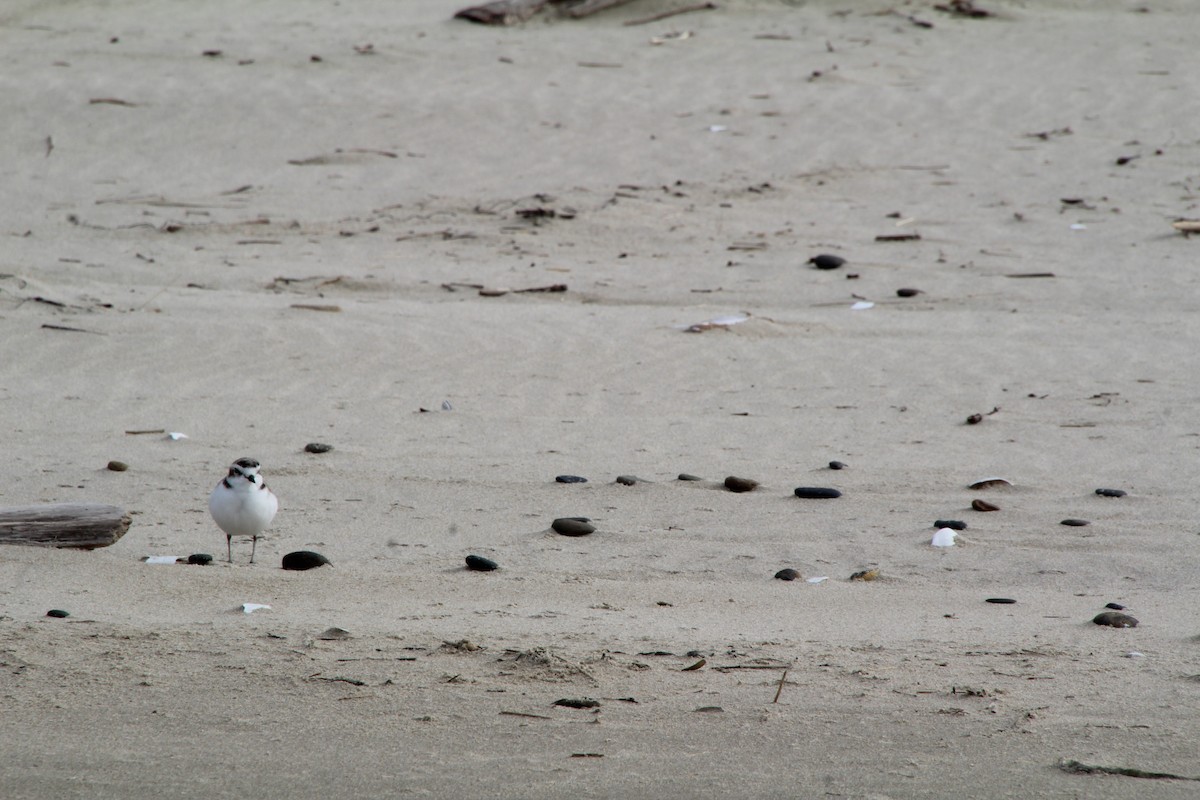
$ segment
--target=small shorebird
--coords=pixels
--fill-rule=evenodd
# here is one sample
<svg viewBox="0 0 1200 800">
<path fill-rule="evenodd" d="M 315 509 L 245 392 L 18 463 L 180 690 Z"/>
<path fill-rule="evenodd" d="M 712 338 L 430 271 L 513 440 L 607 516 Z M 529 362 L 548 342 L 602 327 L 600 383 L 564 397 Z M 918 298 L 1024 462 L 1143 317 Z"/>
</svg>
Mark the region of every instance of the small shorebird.
<svg viewBox="0 0 1200 800">
<path fill-rule="evenodd" d="M 278 510 L 278 500 L 265 483 L 259 471 L 260 465 L 257 460 L 250 458 L 240 458 L 231 465 L 227 475 L 216 486 L 209 497 L 209 510 L 214 520 L 226 535 L 228 562 L 232 563 L 231 541 L 233 536 L 248 536 L 252 538 L 252 550 L 250 563 L 254 562 L 257 538 L 268 526 Z"/>
</svg>

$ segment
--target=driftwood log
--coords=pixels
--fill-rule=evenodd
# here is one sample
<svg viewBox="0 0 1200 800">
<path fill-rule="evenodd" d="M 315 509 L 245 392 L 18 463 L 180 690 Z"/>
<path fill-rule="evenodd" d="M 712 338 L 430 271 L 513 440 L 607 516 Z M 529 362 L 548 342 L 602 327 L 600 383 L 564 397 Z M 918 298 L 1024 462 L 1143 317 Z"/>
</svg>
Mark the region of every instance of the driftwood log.
<svg viewBox="0 0 1200 800">
<path fill-rule="evenodd" d="M 108 546 L 119 540 L 131 526 L 131 515 L 115 505 L 65 503 L 0 508 L 0 544 L 8 544 L 66 548 L 92 549 Z"/>
<path fill-rule="evenodd" d="M 583 18 L 607 9 L 633 2 L 635 0 L 495 0 L 482 5 L 465 8 L 455 13 L 455 17 L 483 24 L 496 25 L 513 25 L 528 20 L 548 5 L 553 5 L 566 16 L 573 18 Z"/>
</svg>

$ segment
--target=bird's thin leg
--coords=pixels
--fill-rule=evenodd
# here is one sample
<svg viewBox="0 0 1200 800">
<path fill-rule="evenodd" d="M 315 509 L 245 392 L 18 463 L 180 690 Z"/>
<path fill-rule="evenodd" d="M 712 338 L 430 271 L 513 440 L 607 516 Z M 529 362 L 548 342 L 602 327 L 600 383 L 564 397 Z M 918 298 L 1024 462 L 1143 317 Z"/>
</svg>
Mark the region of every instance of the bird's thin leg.
<svg viewBox="0 0 1200 800">
<path fill-rule="evenodd" d="M 256 548 L 257 537 L 256 535 L 252 537 L 252 552 L 250 562 L 252 565 L 254 562 L 254 556 Z"/>
<path fill-rule="evenodd" d="M 233 563 L 232 561 L 231 546 L 231 535 L 227 534 L 227 549 L 228 559 L 229 563 Z"/>
</svg>

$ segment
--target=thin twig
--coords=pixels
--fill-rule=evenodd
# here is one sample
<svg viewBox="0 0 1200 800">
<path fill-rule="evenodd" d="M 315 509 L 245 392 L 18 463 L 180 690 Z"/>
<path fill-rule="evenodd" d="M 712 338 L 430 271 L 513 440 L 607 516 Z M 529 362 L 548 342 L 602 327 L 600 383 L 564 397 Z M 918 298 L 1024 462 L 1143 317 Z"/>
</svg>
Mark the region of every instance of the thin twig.
<svg viewBox="0 0 1200 800">
<path fill-rule="evenodd" d="M 502 710 L 498 713 L 501 715 L 513 716 L 527 718 L 546 720 L 552 719 L 552 717 L 542 715 L 520 712 Z"/>
<path fill-rule="evenodd" d="M 710 10 L 714 10 L 719 7 L 713 2 L 704 2 L 695 4 L 666 11 L 643 18 L 627 21 L 622 24 L 625 26 L 635 26 L 650 23 L 674 16 L 697 11 Z"/>
<path fill-rule="evenodd" d="M 772 702 L 774 704 L 778 703 L 780 697 L 785 684 L 789 669 L 785 669 L 779 681 L 776 693 Z"/>
</svg>

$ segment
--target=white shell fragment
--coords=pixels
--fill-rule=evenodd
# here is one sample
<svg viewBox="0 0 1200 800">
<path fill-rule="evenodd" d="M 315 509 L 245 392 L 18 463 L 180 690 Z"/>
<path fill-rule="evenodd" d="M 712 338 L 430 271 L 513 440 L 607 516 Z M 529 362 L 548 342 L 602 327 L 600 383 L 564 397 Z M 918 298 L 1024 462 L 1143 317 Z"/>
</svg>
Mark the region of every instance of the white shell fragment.
<svg viewBox="0 0 1200 800">
<path fill-rule="evenodd" d="M 177 441 L 189 438 L 186 434 L 179 432 L 170 432 L 166 434 L 166 438 L 173 441 Z"/>
<path fill-rule="evenodd" d="M 821 576 L 819 577 L 813 577 L 806 579 L 806 582 L 812 584 L 819 584 L 827 580 L 828 580 L 828 576 Z"/>
<path fill-rule="evenodd" d="M 935 547 L 953 547 L 955 544 L 956 531 L 950 528 L 940 528 L 934 535 L 930 544 Z"/>
<path fill-rule="evenodd" d="M 262 609 L 271 609 L 271 605 L 247 602 L 242 604 L 242 610 L 246 615 Z"/>
<path fill-rule="evenodd" d="M 1124 657 L 1129 658 L 1144 658 L 1145 654 L 1139 651 L 1131 651 L 1126 653 Z"/>
<path fill-rule="evenodd" d="M 712 125 L 708 127 L 709 132 L 716 133 L 723 132 L 728 130 L 727 126 L 721 125 Z"/>
<path fill-rule="evenodd" d="M 1010 481 L 1004 478 L 996 476 L 991 476 L 978 479 L 968 484 L 968 488 L 975 490 L 998 486 L 1008 486 L 1012 485 Z"/>
<path fill-rule="evenodd" d="M 687 332 L 697 333 L 706 331 L 714 328 L 724 328 L 747 321 L 751 316 L 747 313 L 740 313 L 720 316 L 701 322 L 685 326 L 675 326 L 678 328 Z"/>
<path fill-rule="evenodd" d="M 680 41 L 689 39 L 695 34 L 691 31 L 674 31 L 653 37 L 648 41 L 652 45 L 660 45 L 669 41 Z"/>
<path fill-rule="evenodd" d="M 856 311 L 869 309 L 874 307 L 876 303 L 869 301 L 857 301 L 849 308 Z"/>
<path fill-rule="evenodd" d="M 153 565 L 166 564 L 176 564 L 183 557 L 175 556 L 163 556 L 147 556 L 142 559 L 144 563 Z"/>
</svg>

